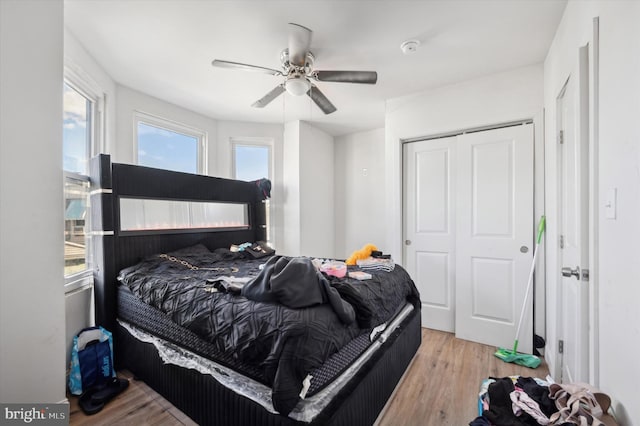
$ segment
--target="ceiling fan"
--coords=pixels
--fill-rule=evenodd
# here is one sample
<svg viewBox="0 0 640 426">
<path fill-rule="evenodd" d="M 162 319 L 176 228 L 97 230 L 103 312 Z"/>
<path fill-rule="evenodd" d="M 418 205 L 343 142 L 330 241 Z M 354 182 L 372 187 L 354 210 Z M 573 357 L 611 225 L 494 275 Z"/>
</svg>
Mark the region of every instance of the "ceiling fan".
<svg viewBox="0 0 640 426">
<path fill-rule="evenodd" d="M 275 69 L 216 59 L 212 61 L 212 65 L 218 67 L 239 69 L 284 77 L 284 81 L 252 105 L 254 107 L 263 108 L 285 91 L 295 96 L 307 94 L 326 115 L 336 111 L 335 107 L 312 81 L 331 82 L 338 82 L 368 84 L 376 84 L 378 74 L 374 71 L 329 71 L 315 70 L 313 66 L 315 58 L 310 49 L 312 31 L 304 26 L 293 23 L 289 23 L 288 47 L 281 52 L 280 57 L 282 70 Z"/>
</svg>

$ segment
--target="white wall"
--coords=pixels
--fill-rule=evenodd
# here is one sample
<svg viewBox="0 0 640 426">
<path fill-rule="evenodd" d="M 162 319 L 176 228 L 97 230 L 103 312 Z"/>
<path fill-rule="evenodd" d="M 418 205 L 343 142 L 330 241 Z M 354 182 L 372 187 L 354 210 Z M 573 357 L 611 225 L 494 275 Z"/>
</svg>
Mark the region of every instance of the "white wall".
<svg viewBox="0 0 640 426">
<path fill-rule="evenodd" d="M 134 112 L 141 112 L 206 132 L 207 137 L 206 159 L 207 167 L 207 175 L 218 176 L 218 156 L 216 139 L 218 122 L 212 118 L 204 116 L 189 110 L 127 87 L 117 84 L 116 95 L 116 139 L 112 151 L 112 161 L 122 163 L 134 164 L 134 136 L 135 132 L 134 125 Z"/>
<path fill-rule="evenodd" d="M 334 257 L 335 244 L 334 239 L 335 214 L 334 205 L 334 142 L 333 137 L 305 122 L 300 123 L 300 216 L 301 238 L 300 255 L 322 257 Z"/>
<path fill-rule="evenodd" d="M 63 0 L 1 0 L 0 6 L 0 135 L 0 403 L 57 403 L 65 400 L 65 329 L 63 261 L 63 207 L 62 144 Z"/>
<path fill-rule="evenodd" d="M 284 131 L 283 174 L 285 185 L 283 197 L 283 222 L 286 226 L 280 253 L 295 256 L 334 257 L 335 240 L 334 235 L 334 160 L 333 137 L 305 122 L 296 121 L 286 123 Z"/>
<path fill-rule="evenodd" d="M 612 396 L 617 420 L 622 425 L 639 424 L 640 410 L 635 384 L 640 380 L 640 373 L 635 356 L 640 349 L 640 285 L 640 271 L 635 267 L 640 259 L 637 243 L 640 237 L 640 129 L 637 125 L 640 109 L 640 3 L 624 1 L 571 1 L 568 5 L 545 62 L 545 98 L 547 143 L 552 143 L 555 132 L 555 99 L 576 60 L 578 48 L 592 41 L 592 22 L 594 17 L 599 17 L 600 29 L 599 121 L 596 196 L 597 227 L 595 256 L 599 263 L 590 266 L 592 296 L 597 295 L 595 309 L 595 326 L 599 337 L 595 344 L 595 363 L 592 367 L 593 382 Z M 556 274 L 550 273 L 559 267 L 555 262 L 557 251 L 549 245 L 548 307 L 556 306 Z M 555 171 L 555 150 L 547 149 L 548 172 L 547 197 L 551 201 L 557 194 Z M 615 219 L 605 219 L 604 210 L 607 190 L 617 188 L 617 215 Z M 551 311 L 548 320 L 550 335 L 558 336 L 554 327 L 557 317 Z"/>
<path fill-rule="evenodd" d="M 278 249 L 280 254 L 296 256 L 300 254 L 301 247 L 300 190 L 300 121 L 286 122 L 284 126 L 283 143 L 283 182 L 286 182 L 283 188 L 282 197 L 282 210 L 283 222 L 287 226 Z"/>
<path fill-rule="evenodd" d="M 637 355 L 640 349 L 640 271 L 637 267 L 640 260 L 638 245 L 640 238 L 640 130 L 638 123 L 640 116 L 640 15 L 640 2 L 601 2 L 602 10 L 600 14 L 600 46 L 601 50 L 600 75 L 600 128 L 599 191 L 601 195 L 599 229 L 600 246 L 598 279 L 600 300 L 599 343 L 599 381 L 602 388 L 611 392 L 616 400 L 615 409 L 620 423 L 630 426 L 640 424 L 640 400 L 636 383 L 640 382 L 640 368 L 637 363 Z M 617 216 L 615 220 L 605 219 L 604 208 L 607 190 L 617 189 Z M 627 350 L 621 351 L 611 349 L 623 347 Z"/>
<path fill-rule="evenodd" d="M 401 140 L 434 135 L 460 130 L 524 119 L 534 119 L 535 205 L 534 216 L 536 220 L 544 213 L 544 170 L 543 119 L 543 69 L 541 64 L 517 69 L 388 101 L 385 119 L 385 220 L 387 224 L 385 250 L 390 251 L 397 263 L 403 263 L 402 208 L 402 153 Z M 535 298 L 535 333 L 545 337 L 545 304 L 544 283 L 537 279 Z M 544 277 L 544 265 L 539 261 L 535 277 Z M 540 258 L 544 258 L 544 247 L 541 246 Z"/>
<path fill-rule="evenodd" d="M 334 150 L 335 154 L 335 254 L 337 258 L 347 258 L 354 251 L 369 243 L 375 244 L 381 250 L 385 251 L 385 217 L 384 190 L 385 178 L 384 141 L 385 133 L 384 128 L 383 128 L 336 137 Z"/>
</svg>

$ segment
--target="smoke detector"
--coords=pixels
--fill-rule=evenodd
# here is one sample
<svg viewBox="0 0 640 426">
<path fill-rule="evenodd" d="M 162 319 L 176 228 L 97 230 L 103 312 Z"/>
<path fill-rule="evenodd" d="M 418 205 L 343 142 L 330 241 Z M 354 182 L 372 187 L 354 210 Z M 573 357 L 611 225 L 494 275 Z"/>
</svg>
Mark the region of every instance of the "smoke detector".
<svg viewBox="0 0 640 426">
<path fill-rule="evenodd" d="M 401 51 L 406 55 L 414 53 L 418 48 L 420 44 L 421 43 L 417 40 L 408 40 L 403 42 L 400 46 Z"/>
</svg>

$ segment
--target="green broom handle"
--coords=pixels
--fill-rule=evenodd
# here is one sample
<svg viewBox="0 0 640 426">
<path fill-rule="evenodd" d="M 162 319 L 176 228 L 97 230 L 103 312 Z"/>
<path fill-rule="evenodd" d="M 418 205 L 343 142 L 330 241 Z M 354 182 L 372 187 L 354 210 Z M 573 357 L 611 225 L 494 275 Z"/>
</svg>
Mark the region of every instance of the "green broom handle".
<svg viewBox="0 0 640 426">
<path fill-rule="evenodd" d="M 541 218 L 538 228 L 537 240 L 537 244 L 539 245 L 541 241 L 543 233 L 544 233 L 546 226 L 546 216 L 543 215 Z"/>
<path fill-rule="evenodd" d="M 543 215 L 541 218 L 538 229 L 536 244 L 527 286 L 520 317 L 516 333 L 512 354 L 516 354 L 519 341 L 518 340 L 522 323 L 524 318 L 524 315 L 529 294 L 532 282 L 538 252 L 538 248 L 540 244 L 542 237 L 546 227 L 546 217 Z"/>
</svg>

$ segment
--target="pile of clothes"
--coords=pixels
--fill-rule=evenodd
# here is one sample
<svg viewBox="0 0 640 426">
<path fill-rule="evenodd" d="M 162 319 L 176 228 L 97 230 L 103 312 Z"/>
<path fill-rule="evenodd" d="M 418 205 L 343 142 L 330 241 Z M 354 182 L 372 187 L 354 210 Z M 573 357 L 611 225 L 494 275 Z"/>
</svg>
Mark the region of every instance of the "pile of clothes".
<svg viewBox="0 0 640 426">
<path fill-rule="evenodd" d="M 608 413 L 611 401 L 607 395 L 586 384 L 561 384 L 551 383 L 535 378 L 515 376 L 500 378 L 490 378 L 483 381 L 479 395 L 479 417 L 470 422 L 469 426 L 517 426 L 556 425 L 569 426 L 573 425 L 614 426 L 618 424 Z"/>
<path fill-rule="evenodd" d="M 262 241 L 258 241 L 254 243 L 247 242 L 237 245 L 231 245 L 229 251 L 232 253 L 245 253 L 249 255 L 244 257 L 251 258 L 260 258 L 271 255 L 275 254 L 275 250 L 270 247 L 266 242 Z M 225 249 L 217 249 L 220 250 L 227 250 Z"/>
</svg>

